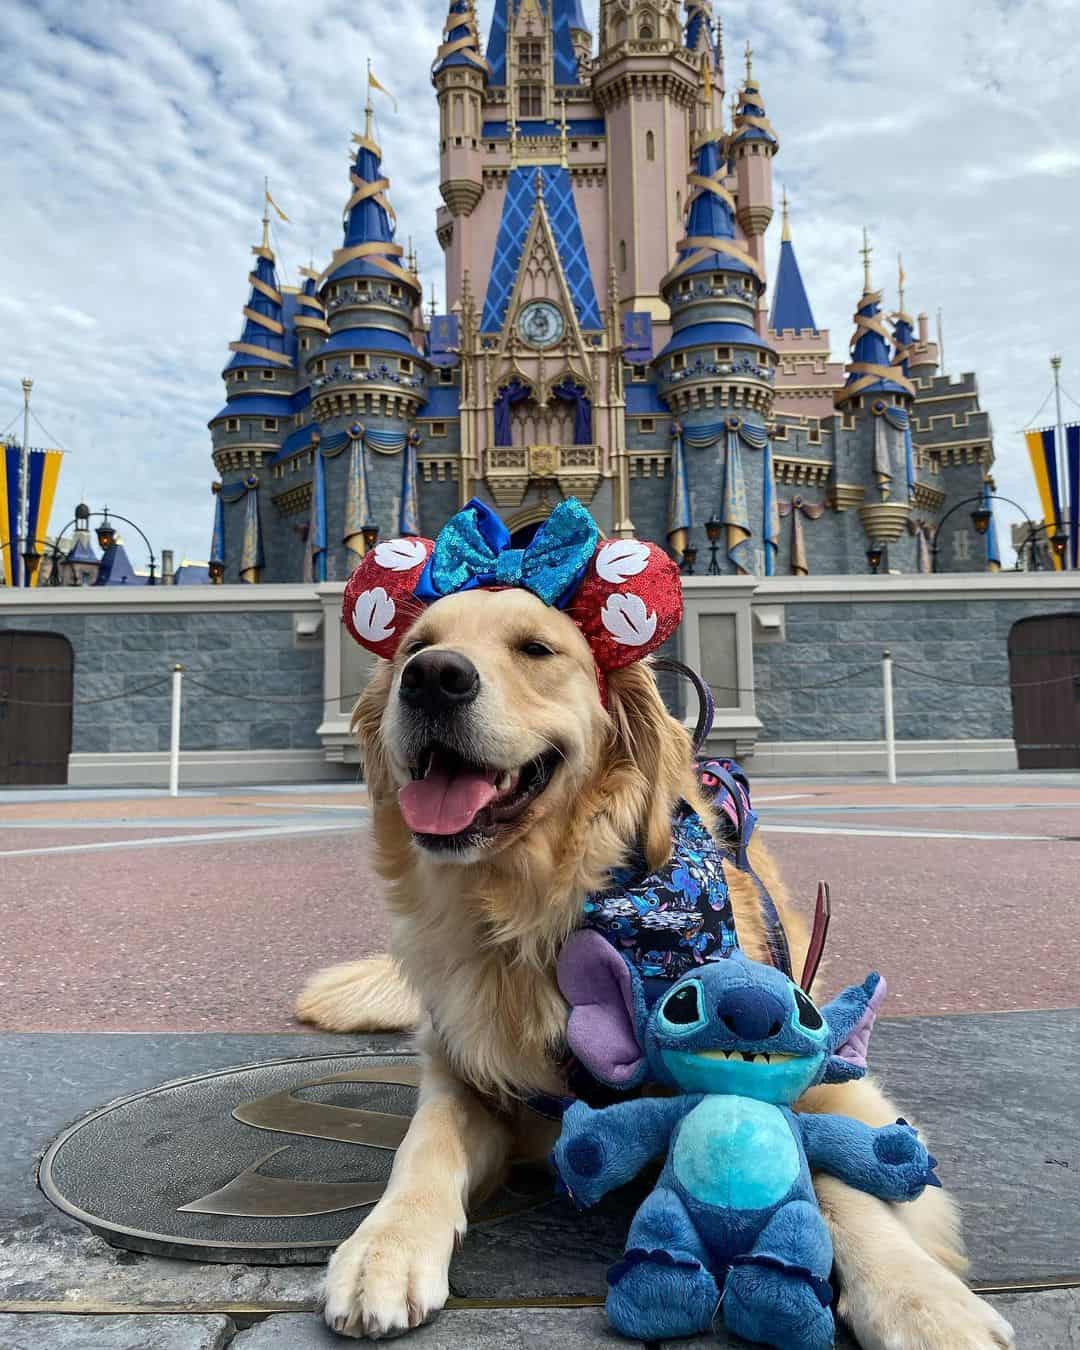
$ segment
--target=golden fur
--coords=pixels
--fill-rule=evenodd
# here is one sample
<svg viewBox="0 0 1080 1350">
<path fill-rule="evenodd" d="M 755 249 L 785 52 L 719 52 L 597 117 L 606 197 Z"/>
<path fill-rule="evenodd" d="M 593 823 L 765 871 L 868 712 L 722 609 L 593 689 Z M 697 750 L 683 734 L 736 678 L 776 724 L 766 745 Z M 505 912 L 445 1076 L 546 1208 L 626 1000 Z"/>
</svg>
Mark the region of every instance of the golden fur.
<svg viewBox="0 0 1080 1350">
<path fill-rule="evenodd" d="M 567 1012 L 553 977 L 558 950 L 577 920 L 585 894 L 598 888 L 637 838 L 644 841 L 650 865 L 659 866 L 670 855 L 672 806 L 681 796 L 700 806 L 686 730 L 667 713 L 648 665 L 637 664 L 610 676 L 604 710 L 587 644 L 569 619 L 520 590 L 451 596 L 420 616 L 408 639 L 461 651 L 477 666 L 484 690 L 476 721 L 477 758 L 486 763 L 523 763 L 542 746 L 558 745 L 564 759 L 549 786 L 492 846 L 455 861 L 417 847 L 399 812 L 396 791 L 409 778 L 397 679 L 412 647 L 378 668 L 354 715 L 371 799 L 376 868 L 385 881 L 393 925 L 393 956 L 331 968 L 312 979 L 297 1003 L 300 1017 L 332 1030 L 381 1030 L 418 1024 L 426 1057 L 419 1107 L 397 1156 L 386 1195 L 329 1264 L 325 1293 L 326 1321 L 343 1335 L 377 1337 L 418 1325 L 443 1306 L 452 1244 L 465 1231 L 467 1200 L 495 1184 L 511 1156 L 545 1156 L 552 1144 L 550 1129 L 519 1104 L 529 1093 L 562 1090 L 557 1060 Z M 964 1268 L 954 1207 L 941 1191 L 930 1191 L 916 1204 L 893 1208 L 824 1178 L 819 1188 L 844 1286 L 840 1307 L 867 1350 L 997 1350 L 1014 1345 L 1008 1325 L 954 1275 Z M 806 1110 L 840 1111 L 879 1126 L 900 1114 L 870 1080 L 812 1091 L 802 1104 Z M 747 879 L 732 870 L 729 881 L 741 943 L 751 956 L 766 957 L 757 893 Z M 779 904 L 799 969 L 808 943 L 805 923 L 788 905 L 768 851 L 758 838 L 752 847 L 753 863 Z M 525 635 L 546 643 L 556 654 L 536 661 L 520 654 Z"/>
</svg>

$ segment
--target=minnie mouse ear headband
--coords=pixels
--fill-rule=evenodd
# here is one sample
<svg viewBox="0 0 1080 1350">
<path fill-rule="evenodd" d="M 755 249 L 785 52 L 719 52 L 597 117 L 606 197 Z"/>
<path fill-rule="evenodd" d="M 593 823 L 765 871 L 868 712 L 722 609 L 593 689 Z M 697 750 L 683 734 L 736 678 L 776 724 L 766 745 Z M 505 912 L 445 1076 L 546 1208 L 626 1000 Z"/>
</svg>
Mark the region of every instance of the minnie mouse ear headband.
<svg viewBox="0 0 1080 1350">
<path fill-rule="evenodd" d="M 344 625 L 359 644 L 380 657 L 391 658 L 421 607 L 450 595 L 475 589 L 525 588 L 547 604 L 564 610 L 580 629 L 592 649 L 603 696 L 606 675 L 654 652 L 672 635 L 682 618 L 682 591 L 677 565 L 656 545 L 635 540 L 599 541 L 599 530 L 587 509 L 573 498 L 559 504 L 525 549 L 511 549 L 508 528 L 488 506 L 474 499 L 446 523 L 435 541 L 412 537 L 384 541 L 367 553 L 346 586 L 343 608 Z"/>
</svg>

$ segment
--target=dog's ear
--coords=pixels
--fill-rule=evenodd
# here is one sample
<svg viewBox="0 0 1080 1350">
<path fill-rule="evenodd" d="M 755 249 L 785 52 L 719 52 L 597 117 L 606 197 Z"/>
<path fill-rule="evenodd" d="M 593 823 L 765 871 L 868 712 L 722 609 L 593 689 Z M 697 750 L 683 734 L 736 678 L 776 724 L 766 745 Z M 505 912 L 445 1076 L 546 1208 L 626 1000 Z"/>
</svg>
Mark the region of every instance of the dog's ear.
<svg viewBox="0 0 1080 1350">
<path fill-rule="evenodd" d="M 375 672 L 354 708 L 350 728 L 359 741 L 365 782 L 373 806 L 395 795 L 395 788 L 381 733 L 381 722 L 393 682 L 393 670 L 389 661 L 378 660 Z"/>
<path fill-rule="evenodd" d="M 641 981 L 634 970 L 600 934 L 593 930 L 581 930 L 571 935 L 563 948 L 556 967 L 559 986 L 571 1009 L 567 1030 L 567 1042 L 574 1056 L 596 1079 L 608 1085 L 626 1090 L 639 1085 L 645 1077 L 646 1065 L 642 1044 L 647 1013 Z"/>
<path fill-rule="evenodd" d="M 615 727 L 616 753 L 630 761 L 641 776 L 643 807 L 638 827 L 649 867 L 654 871 L 662 867 L 670 856 L 672 845 L 672 814 L 677 801 L 688 792 L 692 761 L 692 746 L 686 730 L 668 711 L 662 700 L 653 672 L 647 663 L 639 663 L 611 673 L 608 679 L 608 708 Z"/>
</svg>

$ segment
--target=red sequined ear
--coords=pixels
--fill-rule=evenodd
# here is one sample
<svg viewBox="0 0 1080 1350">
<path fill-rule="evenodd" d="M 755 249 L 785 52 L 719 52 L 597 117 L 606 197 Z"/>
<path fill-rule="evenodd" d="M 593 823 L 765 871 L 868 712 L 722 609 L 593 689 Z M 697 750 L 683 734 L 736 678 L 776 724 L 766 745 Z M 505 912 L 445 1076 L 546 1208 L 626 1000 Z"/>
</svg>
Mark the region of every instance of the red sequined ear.
<svg viewBox="0 0 1080 1350">
<path fill-rule="evenodd" d="M 354 639 L 369 651 L 388 659 L 393 656 L 401 639 L 424 606 L 415 596 L 414 591 L 434 546 L 434 541 L 413 537 L 382 541 L 368 552 L 353 573 L 345 589 L 343 604 L 343 622 Z"/>
<path fill-rule="evenodd" d="M 667 554 L 655 544 L 630 539 L 610 541 L 598 546 L 579 589 L 566 613 L 576 622 L 592 648 L 597 667 L 602 674 L 627 666 L 656 651 L 676 630 L 684 612 L 679 568 Z"/>
</svg>

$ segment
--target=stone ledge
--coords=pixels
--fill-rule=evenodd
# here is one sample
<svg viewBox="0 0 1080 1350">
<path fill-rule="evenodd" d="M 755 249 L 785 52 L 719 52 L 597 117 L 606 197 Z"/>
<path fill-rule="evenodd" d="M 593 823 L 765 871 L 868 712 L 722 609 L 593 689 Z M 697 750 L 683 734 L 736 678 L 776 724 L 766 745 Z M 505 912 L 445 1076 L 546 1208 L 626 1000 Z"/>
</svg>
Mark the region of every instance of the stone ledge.
<svg viewBox="0 0 1080 1350">
<path fill-rule="evenodd" d="M 746 762 L 749 773 L 759 777 L 824 776 L 855 774 L 886 774 L 886 753 L 884 740 L 850 741 L 758 741 Z M 1010 739 L 896 741 L 897 768 L 900 775 L 942 772 L 1014 772 L 1018 768 L 1015 742 Z"/>
<path fill-rule="evenodd" d="M 229 1318 L 222 1316 L 181 1316 L 163 1315 L 89 1316 L 22 1313 L 18 1314 L 0 1314 L 0 1345 L 6 1350 L 223 1350 L 235 1341 L 236 1326 Z"/>
</svg>

